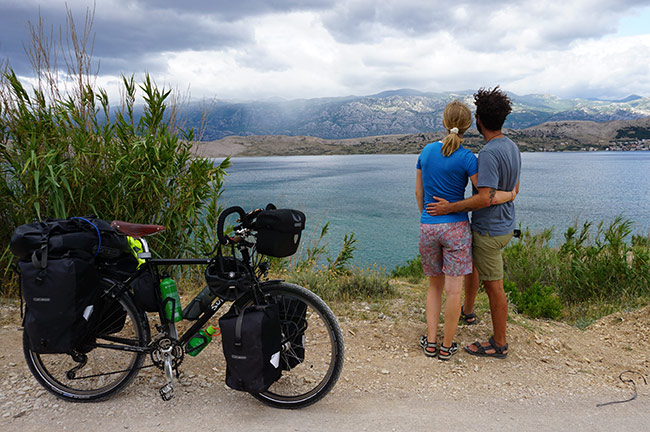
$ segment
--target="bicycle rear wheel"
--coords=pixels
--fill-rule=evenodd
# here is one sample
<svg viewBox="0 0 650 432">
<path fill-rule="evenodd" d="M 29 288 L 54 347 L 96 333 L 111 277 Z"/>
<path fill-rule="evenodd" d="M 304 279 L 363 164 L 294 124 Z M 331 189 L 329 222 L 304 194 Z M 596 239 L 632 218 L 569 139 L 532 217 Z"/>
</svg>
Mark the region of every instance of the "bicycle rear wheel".
<svg viewBox="0 0 650 432">
<path fill-rule="evenodd" d="M 27 333 L 23 332 L 23 350 L 28 367 L 36 379 L 44 388 L 60 398 L 69 401 L 84 402 L 105 399 L 122 389 L 137 375 L 146 355 L 143 350 L 148 344 L 150 336 L 146 315 L 138 310 L 129 294 L 125 293 L 111 305 L 110 312 L 106 309 L 97 317 L 97 321 L 93 327 L 100 334 L 95 334 L 92 342 L 78 352 L 66 354 L 39 354 L 32 351 Z"/>
<path fill-rule="evenodd" d="M 266 392 L 252 395 L 264 403 L 274 407 L 291 409 L 304 407 L 319 401 L 333 388 L 341 373 L 344 361 L 344 341 L 337 319 L 323 300 L 309 290 L 297 285 L 282 282 L 263 284 L 262 290 L 269 300 L 280 305 L 283 334 L 283 349 L 281 353 L 282 376 Z M 238 300 L 238 305 L 243 307 L 252 304 L 251 296 Z"/>
</svg>

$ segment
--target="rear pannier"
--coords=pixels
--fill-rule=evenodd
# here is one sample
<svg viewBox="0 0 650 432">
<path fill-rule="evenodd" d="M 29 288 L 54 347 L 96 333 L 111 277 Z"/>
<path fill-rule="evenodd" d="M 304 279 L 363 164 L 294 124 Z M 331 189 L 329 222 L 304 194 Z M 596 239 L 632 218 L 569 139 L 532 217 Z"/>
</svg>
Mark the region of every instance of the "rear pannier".
<svg viewBox="0 0 650 432">
<path fill-rule="evenodd" d="M 15 230 L 10 241 L 10 248 L 19 259 L 18 265 L 21 276 L 21 290 L 26 303 L 24 327 L 33 351 L 39 353 L 63 353 L 82 348 L 89 322 L 94 312 L 106 313 L 99 297 L 100 281 L 96 265 L 97 260 L 107 261 L 121 257 L 129 251 L 126 237 L 116 232 L 108 222 L 93 217 L 75 218 L 51 220 L 21 225 Z M 112 333 L 120 330 L 124 317 L 113 316 L 113 324 L 104 333 Z"/>
<path fill-rule="evenodd" d="M 71 251 L 59 258 L 50 257 L 44 268 L 30 261 L 22 261 L 18 263 L 21 273 L 21 287 L 26 306 L 24 328 L 29 338 L 31 349 L 38 353 L 62 353 L 69 352 L 81 342 L 85 334 L 88 322 L 93 312 L 97 288 L 99 282 L 91 254 L 81 251 Z"/>
<path fill-rule="evenodd" d="M 272 209 L 263 211 L 258 215 L 255 224 L 255 228 L 257 231 L 257 241 L 256 245 L 258 253 L 274 257 L 286 257 L 295 253 L 300 242 L 301 234 L 305 227 L 305 214 L 298 210 L 288 209 Z"/>
<path fill-rule="evenodd" d="M 62 255 L 71 250 L 82 250 L 91 254 L 95 257 L 101 259 L 116 259 L 123 255 L 128 249 L 128 243 L 126 237 L 112 228 L 109 222 L 91 216 L 86 217 L 73 217 L 66 219 L 51 219 L 44 221 L 25 224 L 16 228 L 10 240 L 10 248 L 13 254 L 22 260 L 31 259 L 31 255 L 37 250 L 47 248 L 48 253 L 54 255 Z"/>
</svg>

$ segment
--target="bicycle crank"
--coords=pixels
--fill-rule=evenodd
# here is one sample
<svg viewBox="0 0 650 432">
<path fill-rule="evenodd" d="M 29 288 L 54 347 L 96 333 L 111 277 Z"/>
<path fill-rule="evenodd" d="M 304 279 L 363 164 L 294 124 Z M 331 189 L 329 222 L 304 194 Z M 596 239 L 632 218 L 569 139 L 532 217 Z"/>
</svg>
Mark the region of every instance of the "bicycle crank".
<svg viewBox="0 0 650 432">
<path fill-rule="evenodd" d="M 163 370 L 167 379 L 167 384 L 160 388 L 159 392 L 161 397 L 164 401 L 168 401 L 173 398 L 174 382 L 174 371 L 178 372 L 178 367 L 182 362 L 184 354 L 183 347 L 175 340 L 168 337 L 163 337 L 153 342 L 154 348 L 151 353 L 152 363 Z"/>
</svg>

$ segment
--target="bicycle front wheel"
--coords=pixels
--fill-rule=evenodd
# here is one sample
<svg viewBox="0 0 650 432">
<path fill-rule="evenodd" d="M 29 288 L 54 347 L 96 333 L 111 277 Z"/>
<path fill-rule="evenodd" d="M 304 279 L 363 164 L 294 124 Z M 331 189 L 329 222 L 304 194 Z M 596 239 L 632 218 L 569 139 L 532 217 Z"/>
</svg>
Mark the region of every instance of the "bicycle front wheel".
<svg viewBox="0 0 650 432">
<path fill-rule="evenodd" d="M 266 392 L 251 395 L 264 403 L 273 407 L 293 409 L 308 406 L 320 400 L 333 388 L 341 373 L 344 361 L 344 342 L 341 330 L 336 318 L 325 302 L 312 292 L 298 285 L 281 282 L 275 282 L 262 285 L 262 291 L 269 301 L 280 305 L 280 317 L 283 334 L 283 346 L 280 363 L 283 370 L 281 378 L 270 386 Z M 237 302 L 240 307 L 252 304 L 252 298 L 246 297 Z"/>
<path fill-rule="evenodd" d="M 146 355 L 144 351 L 149 341 L 150 335 L 146 316 L 137 309 L 131 297 L 126 292 L 111 304 L 110 311 L 106 310 L 97 317 L 93 341 L 88 343 L 83 349 L 65 354 L 40 354 L 32 351 L 28 334 L 23 332 L 23 350 L 27 364 L 32 374 L 41 385 L 56 396 L 67 401 L 84 402 L 105 399 L 122 389 L 137 375 Z"/>
</svg>

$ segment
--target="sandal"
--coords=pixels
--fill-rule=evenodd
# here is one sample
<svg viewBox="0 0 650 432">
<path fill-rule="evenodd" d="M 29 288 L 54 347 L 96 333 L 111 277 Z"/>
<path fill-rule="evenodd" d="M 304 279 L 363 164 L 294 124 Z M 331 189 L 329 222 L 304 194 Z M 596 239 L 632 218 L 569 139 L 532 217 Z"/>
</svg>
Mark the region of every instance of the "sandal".
<svg viewBox="0 0 650 432">
<path fill-rule="evenodd" d="M 438 358 L 440 360 L 447 361 L 455 354 L 459 351 L 458 345 L 456 342 L 452 342 L 451 346 L 449 347 L 445 347 L 442 343 L 439 349 Z"/>
<path fill-rule="evenodd" d="M 419 344 L 423 349 L 425 356 L 432 357 L 436 357 L 438 353 L 437 343 L 436 342 L 430 343 L 428 342 L 427 337 L 426 335 L 422 335 L 419 341 Z"/>
<path fill-rule="evenodd" d="M 469 346 L 467 346 L 464 348 L 466 352 L 472 355 L 483 357 L 492 357 L 502 359 L 506 359 L 508 352 L 508 346 L 507 342 L 504 346 L 498 346 L 494 340 L 493 335 L 489 340 L 489 346 L 484 346 L 479 342 L 475 342 Z M 476 349 L 475 351 L 468 348 L 473 345 Z M 494 353 L 488 353 L 487 350 L 494 350 Z M 443 348 L 441 346 L 441 351 Z"/>
<path fill-rule="evenodd" d="M 461 311 L 460 320 L 466 325 L 476 325 L 478 322 L 477 315 L 474 313 L 464 313 L 463 308 L 461 305 Z"/>
</svg>

